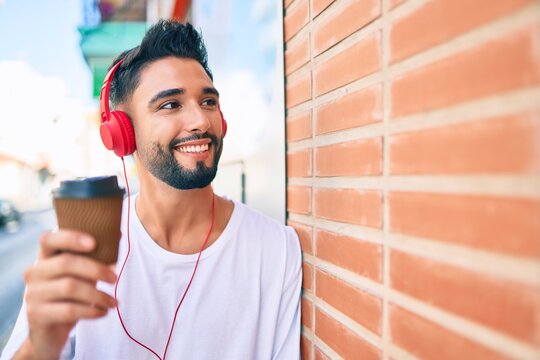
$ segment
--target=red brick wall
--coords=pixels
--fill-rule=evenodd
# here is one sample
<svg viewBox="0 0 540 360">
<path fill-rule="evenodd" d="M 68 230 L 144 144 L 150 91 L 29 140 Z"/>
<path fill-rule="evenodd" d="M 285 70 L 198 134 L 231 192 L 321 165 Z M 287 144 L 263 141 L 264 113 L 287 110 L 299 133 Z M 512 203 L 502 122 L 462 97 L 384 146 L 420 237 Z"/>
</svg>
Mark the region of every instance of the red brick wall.
<svg viewBox="0 0 540 360">
<path fill-rule="evenodd" d="M 497 359 L 501 358 L 540 359 L 540 2 L 528 0 L 284 0 L 287 133 L 288 221 L 300 234 L 304 258 L 302 351 L 304 359 Z"/>
</svg>

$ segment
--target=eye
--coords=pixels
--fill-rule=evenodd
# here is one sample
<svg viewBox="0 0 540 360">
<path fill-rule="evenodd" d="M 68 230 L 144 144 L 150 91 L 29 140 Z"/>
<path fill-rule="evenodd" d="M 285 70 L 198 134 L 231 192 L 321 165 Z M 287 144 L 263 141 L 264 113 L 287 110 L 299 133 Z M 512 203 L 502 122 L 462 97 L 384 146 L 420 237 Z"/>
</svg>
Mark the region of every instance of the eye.
<svg viewBox="0 0 540 360">
<path fill-rule="evenodd" d="M 180 106 L 180 104 L 176 101 L 170 101 L 163 104 L 159 107 L 160 110 L 163 109 L 169 110 L 179 108 Z"/>
<path fill-rule="evenodd" d="M 212 107 L 217 105 L 217 100 L 212 98 L 208 98 L 210 99 L 205 99 L 202 103 L 203 106 L 212 106 Z"/>
</svg>

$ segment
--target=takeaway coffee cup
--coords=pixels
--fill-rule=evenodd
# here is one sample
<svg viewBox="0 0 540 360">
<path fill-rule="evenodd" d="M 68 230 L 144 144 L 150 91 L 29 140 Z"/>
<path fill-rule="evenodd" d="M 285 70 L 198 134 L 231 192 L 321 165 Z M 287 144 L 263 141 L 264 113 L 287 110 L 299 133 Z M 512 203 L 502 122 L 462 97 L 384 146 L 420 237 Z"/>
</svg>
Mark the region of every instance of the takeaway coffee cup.
<svg viewBox="0 0 540 360">
<path fill-rule="evenodd" d="M 111 264 L 117 262 L 119 241 L 121 236 L 120 227 L 124 189 L 119 187 L 116 176 L 109 176 L 105 177 L 94 177 L 72 180 L 62 181 L 59 188 L 53 190 L 53 201 L 59 229 L 71 229 L 83 231 L 93 236 L 96 241 L 96 246 L 89 256 L 107 264 Z"/>
</svg>

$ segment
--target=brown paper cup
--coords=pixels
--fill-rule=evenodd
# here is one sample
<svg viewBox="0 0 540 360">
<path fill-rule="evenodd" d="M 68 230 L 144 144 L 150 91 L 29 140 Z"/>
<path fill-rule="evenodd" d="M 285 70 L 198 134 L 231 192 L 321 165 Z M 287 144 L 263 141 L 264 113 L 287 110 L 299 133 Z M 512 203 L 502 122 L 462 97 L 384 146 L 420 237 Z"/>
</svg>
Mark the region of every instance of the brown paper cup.
<svg viewBox="0 0 540 360">
<path fill-rule="evenodd" d="M 70 229 L 82 231 L 92 235 L 95 239 L 96 245 L 93 251 L 87 255 L 106 264 L 112 264 L 117 262 L 119 241 L 121 237 L 121 230 L 120 232 L 123 196 L 108 196 L 110 197 L 82 198 L 53 198 L 53 201 L 58 223 L 59 229 Z"/>
</svg>

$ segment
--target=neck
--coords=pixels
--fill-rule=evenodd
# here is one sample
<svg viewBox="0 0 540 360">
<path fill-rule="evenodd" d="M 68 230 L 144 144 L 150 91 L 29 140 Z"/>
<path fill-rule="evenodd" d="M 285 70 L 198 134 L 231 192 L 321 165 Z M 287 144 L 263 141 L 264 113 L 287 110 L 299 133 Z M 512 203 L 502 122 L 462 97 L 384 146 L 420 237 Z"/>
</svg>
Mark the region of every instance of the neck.
<svg viewBox="0 0 540 360">
<path fill-rule="evenodd" d="M 202 189 L 182 190 L 175 189 L 155 178 L 151 179 L 141 177 L 141 183 L 140 192 L 135 205 L 137 213 L 145 229 L 155 242 L 163 248 L 172 252 L 187 254 L 197 253 L 200 249 L 211 224 L 211 215 L 213 190 L 210 185 Z M 212 243 L 209 241 L 208 246 Z"/>
</svg>

